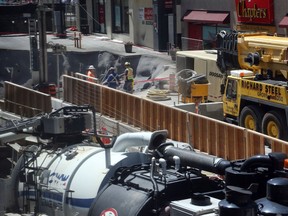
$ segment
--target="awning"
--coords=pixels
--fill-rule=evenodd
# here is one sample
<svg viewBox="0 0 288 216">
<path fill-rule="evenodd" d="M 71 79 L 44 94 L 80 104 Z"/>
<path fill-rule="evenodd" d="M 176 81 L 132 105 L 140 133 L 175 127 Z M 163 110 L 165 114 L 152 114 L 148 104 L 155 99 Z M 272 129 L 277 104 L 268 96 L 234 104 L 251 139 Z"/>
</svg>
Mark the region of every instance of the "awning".
<svg viewBox="0 0 288 216">
<path fill-rule="evenodd" d="M 284 28 L 288 28 L 288 16 L 286 16 L 280 21 L 279 26 L 279 27 Z"/>
<path fill-rule="evenodd" d="M 229 18 L 229 13 L 219 13 L 204 11 L 192 11 L 185 15 L 184 14 L 183 20 L 188 22 L 203 23 L 217 24 L 224 23 L 229 23 L 228 16 Z"/>
</svg>

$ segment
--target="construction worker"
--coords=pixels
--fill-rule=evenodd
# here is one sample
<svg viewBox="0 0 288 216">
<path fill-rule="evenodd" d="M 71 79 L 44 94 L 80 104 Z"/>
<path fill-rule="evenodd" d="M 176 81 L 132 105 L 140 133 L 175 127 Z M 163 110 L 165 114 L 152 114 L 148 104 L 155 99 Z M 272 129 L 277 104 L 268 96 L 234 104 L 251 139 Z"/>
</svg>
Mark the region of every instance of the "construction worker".
<svg viewBox="0 0 288 216">
<path fill-rule="evenodd" d="M 123 89 L 127 92 L 129 93 L 133 93 L 134 89 L 133 91 L 134 85 L 134 78 L 133 69 L 131 67 L 130 62 L 125 62 L 125 68 L 126 68 L 123 75 L 124 75 L 124 79 L 125 81 Z"/>
<path fill-rule="evenodd" d="M 108 75 L 106 80 L 103 83 L 103 85 L 109 85 L 107 86 L 115 89 L 119 86 L 120 82 L 120 79 L 117 73 L 116 72 L 114 67 L 110 67 L 108 71 Z"/>
<path fill-rule="evenodd" d="M 87 74 L 87 80 L 91 82 L 96 82 L 95 77 L 96 79 L 96 75 L 95 68 L 93 65 L 91 65 L 88 67 Z"/>
</svg>

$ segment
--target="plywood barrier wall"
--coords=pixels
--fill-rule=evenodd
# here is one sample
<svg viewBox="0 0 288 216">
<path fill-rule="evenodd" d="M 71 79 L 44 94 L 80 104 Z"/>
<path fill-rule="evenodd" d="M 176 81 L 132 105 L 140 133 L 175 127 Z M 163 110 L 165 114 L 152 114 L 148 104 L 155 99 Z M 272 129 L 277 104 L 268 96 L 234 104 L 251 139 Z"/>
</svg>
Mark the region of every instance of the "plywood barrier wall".
<svg viewBox="0 0 288 216">
<path fill-rule="evenodd" d="M 23 117 L 32 117 L 40 113 L 50 113 L 52 110 L 51 96 L 47 94 L 42 93 L 38 91 L 34 90 L 6 81 L 4 85 L 5 90 L 4 101 L 4 111 L 11 112 Z"/>
<path fill-rule="evenodd" d="M 153 131 L 157 130 L 166 129 L 169 131 L 169 138 L 179 141 L 190 143 L 194 148 L 206 153 L 230 160 L 243 159 L 258 154 L 265 154 L 265 143 L 271 143 L 271 151 L 280 151 L 288 154 L 288 143 L 277 139 L 272 138 L 256 132 L 240 127 L 183 110 L 158 103 L 148 99 L 142 98 L 95 83 L 91 83 L 83 79 L 64 75 L 63 77 L 64 85 L 64 100 L 71 103 L 79 105 L 89 104 L 95 107 L 97 112 L 133 126 L 143 130 Z"/>
<path fill-rule="evenodd" d="M 100 92 L 101 90 L 101 85 L 84 80 L 80 78 L 71 77 L 64 74 L 63 79 L 63 96 L 64 100 L 73 104 L 80 105 L 89 105 L 93 106 L 96 110 L 98 112 L 100 112 L 101 104 Z"/>
</svg>

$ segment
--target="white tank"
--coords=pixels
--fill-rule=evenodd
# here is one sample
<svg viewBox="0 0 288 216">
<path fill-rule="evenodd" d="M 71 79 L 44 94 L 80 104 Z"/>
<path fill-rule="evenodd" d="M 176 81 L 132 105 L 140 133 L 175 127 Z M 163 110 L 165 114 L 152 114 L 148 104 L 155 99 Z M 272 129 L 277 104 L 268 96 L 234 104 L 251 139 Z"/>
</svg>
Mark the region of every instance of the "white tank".
<svg viewBox="0 0 288 216">
<path fill-rule="evenodd" d="M 75 145 L 61 151 L 52 152 L 44 152 L 40 154 L 36 161 L 41 171 L 38 182 L 39 194 L 39 212 L 44 213 L 50 216 L 57 215 L 63 215 L 67 216 L 74 215 L 87 215 L 92 202 L 96 196 L 101 184 L 104 184 L 103 180 L 106 176 L 106 181 L 110 178 L 107 174 L 111 168 L 116 169 L 114 165 L 126 158 L 125 152 L 111 152 L 111 164 L 107 169 L 106 165 L 105 150 L 102 148 L 94 146 L 81 144 L 83 145 Z M 23 195 L 23 191 L 20 192 L 21 196 L 19 203 L 21 206 Z M 34 194 L 35 191 L 33 187 L 29 192 L 30 194 Z M 22 191 L 23 189 L 23 185 L 19 187 Z M 27 187 L 23 190 L 27 191 Z"/>
<path fill-rule="evenodd" d="M 167 131 L 165 131 L 128 133 L 118 136 L 113 148 L 109 150 L 97 146 L 84 143 L 53 151 L 51 150 L 39 150 L 37 146 L 31 146 L 28 150 L 35 153 L 30 155 L 30 158 L 36 157 L 34 161 L 29 163 L 30 169 L 26 169 L 26 177 L 36 169 L 37 190 L 31 183 L 28 188 L 27 184 L 20 183 L 18 188 L 19 192 L 19 197 L 18 202 L 20 209 L 24 209 L 25 205 L 29 205 L 27 198 L 35 198 L 35 188 L 38 192 L 37 212 L 51 216 L 56 216 L 87 215 L 90 207 L 99 190 L 105 185 L 114 174 L 117 168 L 150 162 L 150 155 L 140 152 L 143 147 L 158 145 L 167 139 Z M 132 147 L 142 147 L 137 151 L 127 151 Z M 23 160 L 17 163 L 23 163 Z M 40 152 L 39 156 L 36 152 Z"/>
</svg>

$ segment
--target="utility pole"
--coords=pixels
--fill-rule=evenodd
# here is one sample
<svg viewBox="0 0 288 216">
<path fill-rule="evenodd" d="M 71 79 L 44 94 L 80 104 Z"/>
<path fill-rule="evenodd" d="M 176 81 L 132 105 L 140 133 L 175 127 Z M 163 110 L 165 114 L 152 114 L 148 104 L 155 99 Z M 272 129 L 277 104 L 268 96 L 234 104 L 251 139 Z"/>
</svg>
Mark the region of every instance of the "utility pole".
<svg viewBox="0 0 288 216">
<path fill-rule="evenodd" d="M 32 84 L 34 85 L 38 83 L 39 77 L 39 55 L 37 37 L 37 26 L 35 17 L 33 18 L 29 18 L 28 22 L 29 24 L 29 31 L 30 49 L 30 71 L 32 78 Z"/>
<path fill-rule="evenodd" d="M 47 42 L 46 35 L 46 12 L 50 10 L 48 8 L 47 6 L 43 4 L 43 0 L 39 0 L 38 9 L 38 18 L 39 38 L 39 52 L 40 56 L 39 63 L 39 70 L 40 68 L 39 75 L 39 84 L 43 83 L 48 82 L 48 74 L 47 53 L 46 40 Z"/>
</svg>

